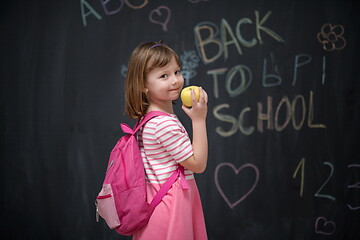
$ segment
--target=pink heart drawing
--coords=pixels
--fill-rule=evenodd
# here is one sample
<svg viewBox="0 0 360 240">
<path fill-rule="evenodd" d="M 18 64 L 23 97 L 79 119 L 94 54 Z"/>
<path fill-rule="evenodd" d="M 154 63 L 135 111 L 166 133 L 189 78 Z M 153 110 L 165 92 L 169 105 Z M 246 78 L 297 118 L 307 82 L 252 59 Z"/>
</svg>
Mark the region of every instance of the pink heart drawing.
<svg viewBox="0 0 360 240">
<path fill-rule="evenodd" d="M 233 164 L 226 162 L 225 162 L 218 165 L 215 170 L 215 183 L 218 191 L 230 208 L 232 209 L 247 197 L 252 193 L 257 185 L 259 178 L 259 172 L 258 168 L 254 165 L 249 163 L 242 165 L 240 168 L 236 169 L 236 168 Z M 219 183 L 218 177 L 218 173 L 220 169 L 220 168 L 224 167 L 225 166 L 232 168 L 236 175 L 238 175 L 243 169 L 248 167 L 253 168 L 256 174 L 256 178 L 253 184 L 246 194 L 243 195 L 243 196 L 233 203 L 231 203 L 227 196 L 226 196 Z"/>
<path fill-rule="evenodd" d="M 162 30 L 167 31 L 168 31 L 167 26 L 171 16 L 171 11 L 168 7 L 164 6 L 159 6 L 158 8 L 151 11 L 149 15 L 149 18 L 150 22 L 157 24 L 159 24 L 162 26 Z"/>
<path fill-rule="evenodd" d="M 319 234 L 326 235 L 332 235 L 335 231 L 336 230 L 336 226 L 335 222 L 331 221 L 329 221 L 324 217 L 318 217 L 315 223 L 315 232 Z"/>
</svg>

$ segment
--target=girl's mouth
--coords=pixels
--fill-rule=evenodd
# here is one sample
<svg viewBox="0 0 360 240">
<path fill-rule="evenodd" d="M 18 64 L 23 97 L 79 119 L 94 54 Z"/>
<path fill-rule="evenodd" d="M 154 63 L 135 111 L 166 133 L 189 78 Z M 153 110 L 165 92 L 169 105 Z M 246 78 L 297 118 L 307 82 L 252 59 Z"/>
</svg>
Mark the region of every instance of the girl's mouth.
<svg viewBox="0 0 360 240">
<path fill-rule="evenodd" d="M 179 91 L 179 88 L 175 88 L 177 89 L 172 89 L 168 91 L 174 92 L 172 91 Z"/>
</svg>

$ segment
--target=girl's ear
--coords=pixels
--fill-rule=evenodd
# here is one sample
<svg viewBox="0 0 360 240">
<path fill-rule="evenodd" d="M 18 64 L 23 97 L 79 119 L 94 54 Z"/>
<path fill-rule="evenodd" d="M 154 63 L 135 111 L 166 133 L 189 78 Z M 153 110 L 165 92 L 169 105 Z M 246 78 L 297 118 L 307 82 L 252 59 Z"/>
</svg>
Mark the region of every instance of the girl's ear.
<svg viewBox="0 0 360 240">
<path fill-rule="evenodd" d="M 143 91 L 142 89 L 143 93 L 147 94 L 149 90 L 147 87 L 147 82 L 146 80 L 143 84 Z"/>
</svg>

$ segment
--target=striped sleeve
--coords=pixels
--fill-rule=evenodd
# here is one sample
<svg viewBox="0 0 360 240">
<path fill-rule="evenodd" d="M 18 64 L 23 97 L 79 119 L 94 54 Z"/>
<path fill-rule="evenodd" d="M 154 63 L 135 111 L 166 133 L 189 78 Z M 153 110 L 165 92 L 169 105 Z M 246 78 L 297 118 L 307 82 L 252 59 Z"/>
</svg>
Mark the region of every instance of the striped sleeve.
<svg viewBox="0 0 360 240">
<path fill-rule="evenodd" d="M 170 154 L 173 159 L 178 163 L 179 163 L 189 158 L 193 153 L 191 142 L 187 133 L 180 121 L 176 118 L 166 116 L 162 116 L 160 120 L 157 122 L 155 130 L 155 137 L 157 142 L 162 145 L 168 154 Z"/>
</svg>

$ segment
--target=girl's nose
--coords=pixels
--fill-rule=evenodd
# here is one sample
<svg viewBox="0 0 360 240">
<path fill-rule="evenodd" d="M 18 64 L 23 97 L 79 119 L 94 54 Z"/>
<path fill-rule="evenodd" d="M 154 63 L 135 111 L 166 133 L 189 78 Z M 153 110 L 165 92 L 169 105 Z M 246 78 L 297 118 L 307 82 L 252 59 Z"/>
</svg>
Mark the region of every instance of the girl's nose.
<svg viewBox="0 0 360 240">
<path fill-rule="evenodd" d="M 172 83 L 172 85 L 174 85 L 178 83 L 179 81 L 179 79 L 175 76 L 173 76 Z"/>
</svg>

